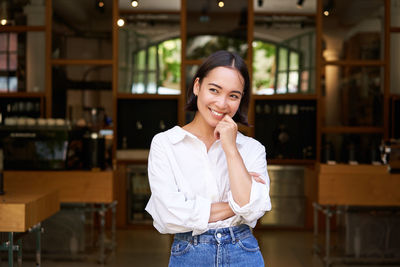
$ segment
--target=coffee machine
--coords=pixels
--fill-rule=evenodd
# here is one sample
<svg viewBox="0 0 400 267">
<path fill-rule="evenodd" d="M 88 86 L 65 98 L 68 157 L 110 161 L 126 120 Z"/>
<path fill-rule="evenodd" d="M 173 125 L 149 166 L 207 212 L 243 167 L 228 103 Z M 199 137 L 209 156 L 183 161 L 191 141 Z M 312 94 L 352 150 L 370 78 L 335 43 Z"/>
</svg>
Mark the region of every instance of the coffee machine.
<svg viewBox="0 0 400 267">
<path fill-rule="evenodd" d="M 86 123 L 87 129 L 83 137 L 82 161 L 84 169 L 105 169 L 106 165 L 105 159 L 106 149 L 106 142 L 105 137 L 102 132 L 105 125 L 105 113 L 104 108 L 98 107 L 85 107 L 84 110 L 84 118 Z"/>
</svg>

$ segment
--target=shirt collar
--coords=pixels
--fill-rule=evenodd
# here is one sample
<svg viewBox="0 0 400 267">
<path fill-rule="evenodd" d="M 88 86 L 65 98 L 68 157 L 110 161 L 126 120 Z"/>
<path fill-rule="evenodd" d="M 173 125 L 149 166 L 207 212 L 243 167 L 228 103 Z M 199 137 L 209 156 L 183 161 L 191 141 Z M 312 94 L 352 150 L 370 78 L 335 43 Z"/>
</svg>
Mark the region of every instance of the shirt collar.
<svg viewBox="0 0 400 267">
<path fill-rule="evenodd" d="M 167 132 L 167 135 L 172 144 L 176 144 L 183 140 L 186 137 L 196 138 L 197 140 L 197 137 L 185 130 L 179 126 L 175 126 Z M 246 138 L 242 133 L 238 132 L 237 134 L 236 143 L 240 145 L 242 145 L 245 143 L 246 139 Z"/>
</svg>

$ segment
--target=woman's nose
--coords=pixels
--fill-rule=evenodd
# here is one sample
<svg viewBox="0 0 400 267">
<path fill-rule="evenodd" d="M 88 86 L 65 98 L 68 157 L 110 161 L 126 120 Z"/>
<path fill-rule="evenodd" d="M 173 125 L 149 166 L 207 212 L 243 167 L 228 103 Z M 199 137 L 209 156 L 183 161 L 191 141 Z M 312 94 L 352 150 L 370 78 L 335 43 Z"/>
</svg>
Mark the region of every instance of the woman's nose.
<svg viewBox="0 0 400 267">
<path fill-rule="evenodd" d="M 217 107 L 221 109 L 225 109 L 227 106 L 227 101 L 225 97 L 219 97 L 217 101 Z"/>
</svg>

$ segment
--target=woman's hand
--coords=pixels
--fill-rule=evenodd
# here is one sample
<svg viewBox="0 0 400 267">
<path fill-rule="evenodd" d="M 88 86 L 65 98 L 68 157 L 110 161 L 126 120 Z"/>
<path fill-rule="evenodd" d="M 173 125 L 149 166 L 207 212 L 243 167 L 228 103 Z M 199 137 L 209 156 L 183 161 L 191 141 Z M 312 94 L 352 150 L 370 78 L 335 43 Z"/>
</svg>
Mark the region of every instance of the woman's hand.
<svg viewBox="0 0 400 267">
<path fill-rule="evenodd" d="M 218 123 L 214 131 L 214 135 L 216 139 L 220 139 L 221 141 L 221 145 L 225 153 L 237 152 L 236 141 L 238 127 L 236 123 L 229 115 L 225 115 L 223 119 Z"/>
<path fill-rule="evenodd" d="M 224 220 L 231 217 L 235 215 L 235 214 L 228 204 L 228 202 L 218 202 L 216 203 L 212 203 L 211 206 L 210 212 L 209 223 L 220 221 Z"/>
<path fill-rule="evenodd" d="M 254 180 L 259 183 L 266 184 L 266 182 L 261 178 L 260 177 L 261 175 L 257 173 L 253 172 L 249 172 L 249 173 Z"/>
</svg>

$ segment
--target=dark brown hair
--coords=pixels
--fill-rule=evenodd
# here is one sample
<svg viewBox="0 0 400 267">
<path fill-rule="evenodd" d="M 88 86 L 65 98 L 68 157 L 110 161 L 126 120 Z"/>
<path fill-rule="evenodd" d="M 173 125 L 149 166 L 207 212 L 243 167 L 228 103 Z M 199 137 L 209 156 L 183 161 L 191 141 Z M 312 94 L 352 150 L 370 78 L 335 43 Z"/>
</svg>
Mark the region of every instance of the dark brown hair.
<svg viewBox="0 0 400 267">
<path fill-rule="evenodd" d="M 194 95 L 193 89 L 196 78 L 199 78 L 200 85 L 203 79 L 203 78 L 207 76 L 209 72 L 215 68 L 219 67 L 223 67 L 232 68 L 238 70 L 242 76 L 244 80 L 244 85 L 243 92 L 240 104 L 238 109 L 236 113 L 233 117 L 233 121 L 249 126 L 248 121 L 247 115 L 249 103 L 250 93 L 250 81 L 247 66 L 244 60 L 238 55 L 227 51 L 222 50 L 216 52 L 212 54 L 207 58 L 204 61 L 200 66 L 193 78 L 191 85 L 188 89 L 187 96 L 188 101 L 185 108 L 188 111 L 198 111 L 197 102 L 197 97 L 198 96 Z"/>
</svg>

